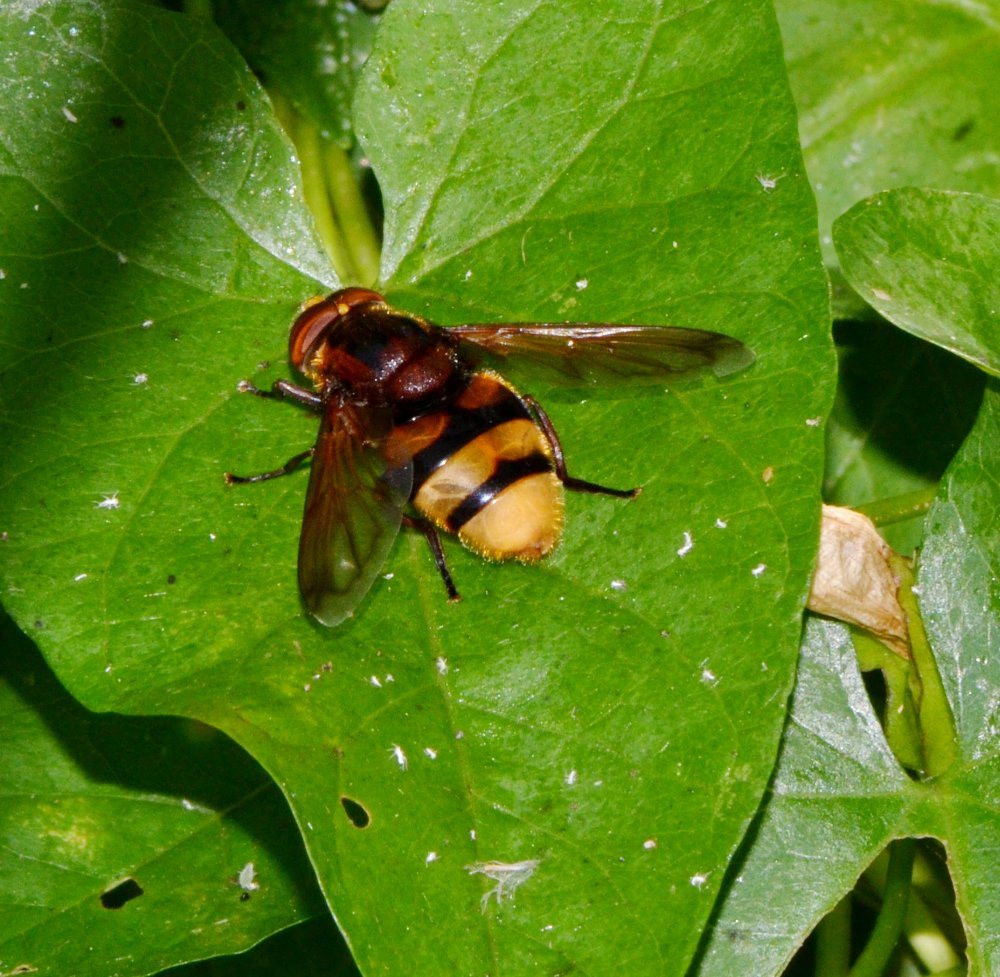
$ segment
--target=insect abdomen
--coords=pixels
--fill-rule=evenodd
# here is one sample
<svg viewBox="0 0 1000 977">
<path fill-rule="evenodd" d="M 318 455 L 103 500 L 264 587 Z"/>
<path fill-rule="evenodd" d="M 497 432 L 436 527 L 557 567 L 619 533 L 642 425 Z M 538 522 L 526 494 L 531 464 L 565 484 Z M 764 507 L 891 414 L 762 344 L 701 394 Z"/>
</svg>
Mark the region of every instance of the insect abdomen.
<svg viewBox="0 0 1000 977">
<path fill-rule="evenodd" d="M 550 552 L 558 541 L 562 529 L 563 488 L 554 471 L 550 446 L 515 391 L 494 374 L 476 373 L 466 389 L 447 409 L 397 428 L 392 438 L 402 438 L 412 452 L 414 469 L 413 503 L 417 510 L 441 528 L 457 535 L 473 551 L 492 559 L 538 560 Z"/>
</svg>

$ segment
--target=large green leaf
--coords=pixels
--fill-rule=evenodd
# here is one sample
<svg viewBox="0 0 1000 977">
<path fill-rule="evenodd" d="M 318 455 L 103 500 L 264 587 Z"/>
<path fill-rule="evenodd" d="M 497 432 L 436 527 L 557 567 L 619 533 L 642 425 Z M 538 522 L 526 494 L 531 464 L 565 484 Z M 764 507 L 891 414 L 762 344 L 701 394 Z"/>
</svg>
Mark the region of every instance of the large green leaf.
<svg viewBox="0 0 1000 977">
<path fill-rule="evenodd" d="M 809 623 L 791 715 L 776 776 L 754 842 L 736 867 L 701 968 L 701 974 L 778 974 L 797 945 L 854 885 L 859 875 L 892 838 L 933 835 L 944 843 L 969 944 L 970 974 L 994 975 L 1000 967 L 1000 751 L 996 730 L 1000 712 L 1000 675 L 997 668 L 1000 628 L 1000 485 L 1000 395 L 995 386 L 987 392 L 977 423 L 949 470 L 930 516 L 918 577 L 921 608 L 958 730 L 960 756 L 940 778 L 922 783 L 912 781 L 892 758 L 865 692 L 848 634 L 840 625 Z"/>
<path fill-rule="evenodd" d="M 0 898 L 5 906 L 0 934 L 0 969 L 5 975 L 26 964 L 39 973 L 148 974 L 177 961 L 245 950 L 264 935 L 322 911 L 322 902 L 284 799 L 260 767 L 218 731 L 188 721 L 89 714 L 65 693 L 31 644 L 5 618 L 0 624 L 0 739 L 4 744 L 0 757 Z"/>
<path fill-rule="evenodd" d="M 978 195 L 908 188 L 882 193 L 857 205 L 834 224 L 834 236 L 844 273 L 853 288 L 887 319 L 913 334 L 961 356 L 995 377 L 1000 375 L 1000 202 Z"/>
<path fill-rule="evenodd" d="M 1000 671 L 996 665 L 1000 651 L 1000 526 L 1000 392 L 995 381 L 989 382 L 976 425 L 942 481 L 938 497 L 927 518 L 928 530 L 918 569 L 920 607 L 954 717 L 961 757 L 940 781 L 941 793 L 927 799 L 924 815 L 926 830 L 944 841 L 951 860 L 958 907 L 969 933 L 971 973 L 991 974 L 1000 969 L 1000 745 L 996 733 L 1000 715 Z"/>
<path fill-rule="evenodd" d="M 744 339 L 758 356 L 751 371 L 674 391 L 589 388 L 583 398 L 535 387 L 561 432 L 572 473 L 645 491 L 637 501 L 571 496 L 565 545 L 541 567 L 490 566 L 448 544 L 446 552 L 465 601 L 448 606 L 422 539 L 404 534 L 355 618 L 328 632 L 305 618 L 295 588 L 295 549 L 306 475 L 227 490 L 222 472 L 268 469 L 309 444 L 316 422 L 288 407 L 236 395 L 236 381 L 265 359 L 256 382 L 283 374 L 284 333 L 295 303 L 329 279 L 301 209 L 289 152 L 245 68 L 211 28 L 144 8 L 53 3 L 2 14 L 2 263 L 6 293 L 2 361 L 4 601 L 73 693 L 92 708 L 191 715 L 222 727 L 264 764 L 288 797 L 329 903 L 366 971 L 537 973 L 540 968 L 682 973 L 726 870 L 767 782 L 780 735 L 815 544 L 824 415 L 833 390 L 826 293 L 775 23 L 765 2 L 738 0 L 701 8 L 633 2 L 607 7 L 598 25 L 585 2 L 417 5 L 397 0 L 385 17 L 354 120 L 383 186 L 387 215 L 383 286 L 396 302 L 445 322 L 522 318 L 661 322 L 719 329 Z M 480 901 L 496 884 L 469 866 L 537 861 L 513 899 Z"/>
</svg>

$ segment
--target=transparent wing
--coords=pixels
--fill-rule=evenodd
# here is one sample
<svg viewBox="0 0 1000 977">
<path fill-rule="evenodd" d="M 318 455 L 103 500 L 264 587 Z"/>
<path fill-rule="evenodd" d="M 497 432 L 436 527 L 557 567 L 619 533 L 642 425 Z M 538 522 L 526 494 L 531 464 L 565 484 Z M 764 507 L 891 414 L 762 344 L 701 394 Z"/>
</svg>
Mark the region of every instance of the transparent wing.
<svg viewBox="0 0 1000 977">
<path fill-rule="evenodd" d="M 494 325 L 465 325 L 448 328 L 447 333 L 496 357 L 516 356 L 519 362 L 529 363 L 547 379 L 586 383 L 610 377 L 652 382 L 693 377 L 709 370 L 720 377 L 742 370 L 755 360 L 753 352 L 740 341 L 720 333 L 688 328 L 644 325 L 519 323 Z"/>
<path fill-rule="evenodd" d="M 389 411 L 335 402 L 326 404 L 312 464 L 299 547 L 299 585 L 308 610 L 324 625 L 333 626 L 349 616 L 370 588 L 386 558 L 399 529 L 412 484 L 412 465 L 390 466 L 383 457 L 379 447 L 390 426 Z"/>
</svg>

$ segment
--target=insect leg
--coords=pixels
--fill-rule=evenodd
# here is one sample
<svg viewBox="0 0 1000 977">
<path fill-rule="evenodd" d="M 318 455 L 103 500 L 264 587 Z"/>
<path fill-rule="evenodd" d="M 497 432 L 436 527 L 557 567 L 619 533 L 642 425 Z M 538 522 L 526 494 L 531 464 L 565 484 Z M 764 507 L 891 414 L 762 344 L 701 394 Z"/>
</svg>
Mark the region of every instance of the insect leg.
<svg viewBox="0 0 1000 977">
<path fill-rule="evenodd" d="M 240 476 L 229 473 L 224 473 L 224 478 L 227 484 L 244 484 L 264 481 L 280 477 L 289 474 L 297 469 L 306 458 L 311 458 L 315 452 L 315 448 L 311 448 L 292 457 L 282 466 L 274 470 L 249 476 Z"/>
<path fill-rule="evenodd" d="M 241 380 L 236 388 L 241 392 L 250 393 L 267 399 L 292 400 L 303 404 L 317 410 L 321 410 L 323 403 L 322 397 L 315 392 L 282 379 L 274 380 L 271 389 L 262 389 L 257 387 L 249 381 Z"/>
<path fill-rule="evenodd" d="M 434 525 L 427 521 L 413 516 L 403 515 L 403 524 L 422 532 L 432 552 L 438 570 L 448 593 L 448 600 L 452 602 L 462 599 L 453 582 L 441 545 L 439 536 Z"/>
<path fill-rule="evenodd" d="M 625 490 L 612 488 L 572 477 L 567 472 L 564 455 L 558 435 L 547 414 L 539 403 L 532 396 L 523 396 L 522 399 L 538 424 L 551 447 L 557 476 L 568 490 L 596 494 L 602 494 L 624 498 L 633 498 L 641 494 L 641 487 Z"/>
</svg>

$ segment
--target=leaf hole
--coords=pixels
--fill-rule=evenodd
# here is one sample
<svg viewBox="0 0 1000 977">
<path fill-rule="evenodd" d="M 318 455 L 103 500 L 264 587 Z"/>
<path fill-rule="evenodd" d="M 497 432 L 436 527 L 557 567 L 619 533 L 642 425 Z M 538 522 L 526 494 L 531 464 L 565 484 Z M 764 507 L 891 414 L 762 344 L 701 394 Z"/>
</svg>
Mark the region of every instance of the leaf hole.
<svg viewBox="0 0 1000 977">
<path fill-rule="evenodd" d="M 368 827 L 371 821 L 369 813 L 363 805 L 356 801 L 343 795 L 340 800 L 349 819 L 354 826 L 359 829 L 363 829 Z"/>
<path fill-rule="evenodd" d="M 961 142 L 968 136 L 975 126 L 976 122 L 975 118 L 969 118 L 956 127 L 952 135 L 953 142 Z"/>
<path fill-rule="evenodd" d="M 122 908 L 125 904 L 142 895 L 144 891 L 137 881 L 133 878 L 129 877 L 117 883 L 103 892 L 100 897 L 101 904 L 105 909 L 114 910 Z"/>
</svg>

